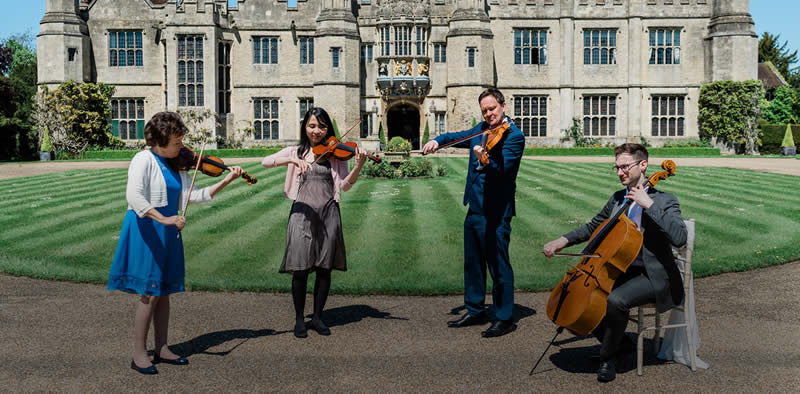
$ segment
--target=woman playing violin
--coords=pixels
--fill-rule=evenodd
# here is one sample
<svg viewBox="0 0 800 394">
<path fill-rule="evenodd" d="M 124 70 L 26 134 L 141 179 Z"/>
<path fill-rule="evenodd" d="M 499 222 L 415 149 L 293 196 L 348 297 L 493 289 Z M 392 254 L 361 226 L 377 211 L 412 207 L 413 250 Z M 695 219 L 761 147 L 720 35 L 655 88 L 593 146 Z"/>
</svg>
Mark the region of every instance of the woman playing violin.
<svg viewBox="0 0 800 394">
<path fill-rule="evenodd" d="M 168 165 L 168 160 L 176 157 L 183 147 L 182 139 L 187 130 L 177 113 L 162 112 L 154 115 L 146 124 L 144 132 L 146 143 L 152 148 L 137 153 L 130 163 L 126 191 L 128 206 L 109 276 L 108 289 L 139 294 L 134 323 L 134 350 L 131 368 L 143 374 L 157 374 L 154 364 L 160 362 L 178 365 L 188 365 L 188 360 L 173 353 L 167 346 L 170 294 L 184 291 L 184 257 L 182 239 L 177 234 L 185 225 L 185 218 L 177 214 L 179 210 L 185 209 L 187 201 L 203 202 L 212 200 L 213 196 L 243 173 L 241 168 L 235 166 L 222 181 L 202 189 L 190 189 L 192 177 L 184 171 L 177 171 Z M 154 361 L 150 361 L 146 348 L 146 339 L 151 320 L 154 328 Z"/>
<path fill-rule="evenodd" d="M 315 156 L 311 148 L 334 136 L 331 119 L 324 109 L 316 107 L 307 112 L 301 123 L 301 141 L 299 146 L 288 147 L 263 159 L 262 166 L 267 167 L 288 166 L 284 190 L 287 198 L 294 200 L 289 217 L 284 258 L 279 272 L 292 274 L 292 294 L 295 311 L 294 335 L 299 338 L 308 337 L 304 314 L 308 276 L 312 271 L 316 272 L 314 291 L 314 307 L 310 327 L 321 335 L 330 335 L 330 330 L 320 318 L 331 286 L 331 269 L 346 271 L 346 258 L 339 205 L 341 192 L 349 190 L 355 183 L 367 157 L 363 151 L 357 149 L 353 171 L 348 172 L 347 162 L 328 155 Z"/>
<path fill-rule="evenodd" d="M 601 224 L 615 213 L 627 199 L 633 202 L 625 214 L 643 234 L 642 246 L 637 257 L 624 274 L 615 280 L 613 289 L 607 299 L 607 311 L 603 320 L 593 333 L 601 342 L 600 355 L 602 364 L 597 372 L 598 380 L 606 382 L 613 380 L 616 376 L 615 357 L 625 350 L 632 350 L 633 343 L 624 336 L 630 308 L 648 303 L 656 303 L 658 312 L 663 312 L 681 303 L 683 298 L 683 284 L 669 245 L 681 246 L 687 242 L 687 231 L 681 215 L 678 199 L 672 194 L 659 191 L 653 187 L 645 188 L 648 153 L 645 147 L 639 144 L 626 143 L 615 148 L 616 159 L 614 168 L 625 189 L 616 192 L 597 215 L 587 223 L 564 235 L 544 245 L 543 252 L 548 258 L 566 247 L 587 241 Z"/>
</svg>

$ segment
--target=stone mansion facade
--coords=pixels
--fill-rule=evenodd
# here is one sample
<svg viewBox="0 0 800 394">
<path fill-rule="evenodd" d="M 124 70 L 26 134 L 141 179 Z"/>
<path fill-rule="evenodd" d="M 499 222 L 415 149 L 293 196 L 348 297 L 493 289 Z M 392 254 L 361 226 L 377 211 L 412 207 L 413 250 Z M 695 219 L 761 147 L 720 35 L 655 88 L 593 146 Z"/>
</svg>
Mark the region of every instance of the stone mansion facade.
<svg viewBox="0 0 800 394">
<path fill-rule="evenodd" d="M 308 107 L 321 106 L 329 112 L 342 133 L 361 119 L 361 125 L 346 138 L 361 141 L 369 150 L 377 147 L 380 126 L 388 138 L 401 135 L 418 147 L 427 123 L 431 137 L 443 132 L 464 130 L 481 117 L 476 97 L 487 87 L 496 86 L 506 95 L 507 113 L 524 132 L 530 145 L 556 145 L 574 117 L 582 121 L 583 134 L 611 142 L 638 141 L 640 134 L 656 145 L 671 139 L 696 138 L 700 85 L 711 81 L 757 79 L 757 38 L 746 0 L 192 0 L 47 0 L 38 40 L 39 84 L 52 87 L 66 80 L 103 82 L 117 87 L 112 102 L 112 131 L 125 140 L 143 139 L 143 125 L 156 111 L 209 109 L 219 116 L 218 136 L 242 138 L 247 145 L 292 144 L 299 140 L 299 123 Z"/>
</svg>

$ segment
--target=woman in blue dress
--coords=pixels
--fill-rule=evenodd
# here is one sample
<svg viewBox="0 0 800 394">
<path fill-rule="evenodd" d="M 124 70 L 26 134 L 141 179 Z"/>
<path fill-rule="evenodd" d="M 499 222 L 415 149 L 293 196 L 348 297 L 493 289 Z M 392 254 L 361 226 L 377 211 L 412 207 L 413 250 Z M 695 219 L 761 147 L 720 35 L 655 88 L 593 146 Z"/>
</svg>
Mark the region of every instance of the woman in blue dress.
<svg viewBox="0 0 800 394">
<path fill-rule="evenodd" d="M 210 201 L 214 195 L 242 174 L 241 167 L 228 167 L 232 169 L 223 180 L 209 187 L 191 190 L 191 176 L 185 171 L 177 171 L 170 166 L 169 160 L 177 157 L 183 145 L 182 139 L 188 130 L 177 113 L 161 112 L 154 115 L 147 123 L 144 131 L 146 143 L 152 148 L 137 153 L 130 163 L 126 191 L 128 206 L 109 277 L 108 290 L 117 290 L 140 295 L 135 314 L 134 341 L 134 351 L 131 368 L 143 374 L 156 374 L 157 370 L 154 364 L 160 362 L 177 365 L 187 365 L 188 360 L 171 352 L 167 346 L 168 324 L 170 309 L 169 294 L 184 291 L 184 257 L 182 239 L 179 234 L 185 223 L 184 217 L 178 215 L 178 211 L 184 209 L 188 198 L 192 203 Z M 153 362 L 149 359 L 146 348 L 146 340 L 151 320 L 153 324 L 155 348 Z"/>
</svg>

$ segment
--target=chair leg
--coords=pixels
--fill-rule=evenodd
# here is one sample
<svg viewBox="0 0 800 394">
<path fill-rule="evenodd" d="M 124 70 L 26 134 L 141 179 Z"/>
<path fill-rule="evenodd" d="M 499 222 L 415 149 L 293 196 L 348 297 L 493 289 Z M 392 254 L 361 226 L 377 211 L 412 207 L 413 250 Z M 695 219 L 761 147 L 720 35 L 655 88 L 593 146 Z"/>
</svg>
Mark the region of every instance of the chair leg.
<svg viewBox="0 0 800 394">
<path fill-rule="evenodd" d="M 641 331 L 637 336 L 637 375 L 641 376 L 643 373 L 643 346 L 643 342 L 644 336 L 643 338 Z"/>
<path fill-rule="evenodd" d="M 686 324 L 686 330 L 687 342 L 690 360 L 690 364 L 692 371 L 697 371 L 696 362 L 696 346 L 694 334 L 695 330 L 696 321 L 692 320 L 690 315 L 690 311 L 688 307 L 688 302 L 684 301 L 685 302 L 684 313 L 684 317 Z M 693 298 L 693 294 L 688 296 Z"/>
<path fill-rule="evenodd" d="M 643 373 L 642 369 L 643 361 L 643 340 L 644 316 L 643 307 L 638 307 L 637 334 L 637 375 L 641 376 Z"/>
<path fill-rule="evenodd" d="M 657 355 L 660 350 L 661 340 L 663 336 L 663 331 L 661 321 L 661 314 L 655 311 L 655 323 L 656 329 L 654 335 L 654 354 Z"/>
</svg>

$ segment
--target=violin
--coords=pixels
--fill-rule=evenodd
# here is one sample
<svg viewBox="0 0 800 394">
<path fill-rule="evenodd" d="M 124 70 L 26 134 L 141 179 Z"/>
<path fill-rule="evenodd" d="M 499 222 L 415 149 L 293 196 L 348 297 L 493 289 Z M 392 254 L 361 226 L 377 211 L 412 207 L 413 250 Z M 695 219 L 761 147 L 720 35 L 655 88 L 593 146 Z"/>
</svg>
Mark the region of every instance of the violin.
<svg viewBox="0 0 800 394">
<path fill-rule="evenodd" d="M 325 141 L 318 144 L 312 148 L 312 152 L 319 157 L 330 155 L 337 159 L 345 161 L 351 159 L 355 155 L 358 145 L 354 142 L 341 142 L 335 136 L 330 136 Z M 367 154 L 367 157 L 375 163 L 381 163 L 382 159 L 380 157 L 373 154 Z"/>
<path fill-rule="evenodd" d="M 198 161 L 198 156 L 194 151 L 187 147 L 183 147 L 180 151 L 177 157 L 169 160 L 170 165 L 177 171 L 185 171 L 194 169 Z M 219 157 L 208 155 L 203 155 L 201 162 L 200 171 L 205 174 L 214 177 L 220 176 L 224 171 L 229 169 Z M 248 185 L 254 185 L 257 181 L 256 177 L 251 177 L 248 173 L 243 171 L 241 176 Z"/>
<path fill-rule="evenodd" d="M 511 123 L 505 122 L 500 125 L 488 130 L 487 131 L 487 137 L 484 141 L 483 145 L 484 151 L 479 159 L 481 164 L 485 166 L 489 164 L 489 157 L 488 155 L 489 151 L 501 141 L 505 133 L 508 129 Z"/>
<path fill-rule="evenodd" d="M 546 312 L 549 319 L 559 326 L 559 333 L 564 328 L 578 336 L 587 335 L 598 326 L 606 314 L 607 298 L 612 289 L 616 280 L 624 273 L 637 257 L 642 246 L 643 238 L 635 223 L 628 218 L 625 213 L 633 201 L 627 200 L 613 216 L 603 222 L 594 232 L 581 254 L 582 259 L 576 266 L 568 271 L 559 283 L 552 291 L 548 299 Z M 661 180 L 674 175 L 676 167 L 674 162 L 667 160 L 662 163 L 663 170 L 651 175 L 643 187 L 654 186 Z"/>
</svg>

